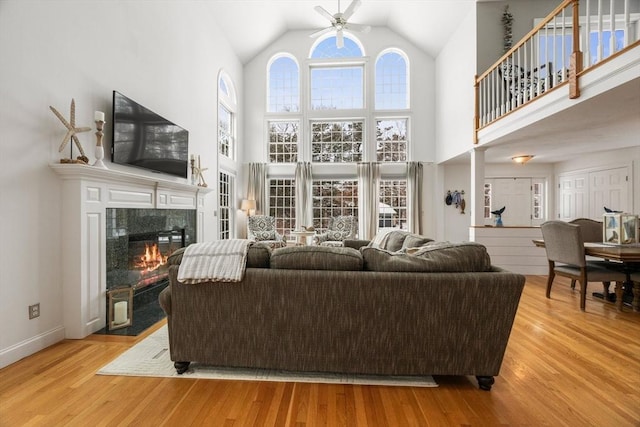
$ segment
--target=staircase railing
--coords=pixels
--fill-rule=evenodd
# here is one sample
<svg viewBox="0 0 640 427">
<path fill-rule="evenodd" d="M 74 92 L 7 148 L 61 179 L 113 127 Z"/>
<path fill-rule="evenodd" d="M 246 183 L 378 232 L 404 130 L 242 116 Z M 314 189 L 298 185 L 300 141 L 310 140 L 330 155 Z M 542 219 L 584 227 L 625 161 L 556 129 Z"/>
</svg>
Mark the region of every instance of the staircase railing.
<svg viewBox="0 0 640 427">
<path fill-rule="evenodd" d="M 557 88 L 569 84 L 569 98 L 580 97 L 579 77 L 588 70 L 639 44 L 640 28 L 640 10 L 631 10 L 637 6 L 637 1 L 625 0 L 565 0 L 549 15 L 543 19 L 520 41 L 510 49 L 484 73 L 476 78 L 475 85 L 476 101 L 475 114 L 476 144 L 478 131 Z"/>
</svg>

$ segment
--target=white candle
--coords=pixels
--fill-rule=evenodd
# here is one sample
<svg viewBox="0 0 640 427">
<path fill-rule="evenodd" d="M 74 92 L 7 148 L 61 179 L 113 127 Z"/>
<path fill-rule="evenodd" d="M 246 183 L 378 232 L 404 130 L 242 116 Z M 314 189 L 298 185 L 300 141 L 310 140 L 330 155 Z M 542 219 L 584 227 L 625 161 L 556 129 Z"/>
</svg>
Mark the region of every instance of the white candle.
<svg viewBox="0 0 640 427">
<path fill-rule="evenodd" d="M 114 323 L 117 324 L 122 324 L 126 322 L 127 320 L 127 302 L 125 301 L 121 301 L 114 304 Z"/>
<path fill-rule="evenodd" d="M 105 120 L 105 113 L 100 111 L 95 111 L 94 116 L 95 121 L 100 121 L 104 122 Z"/>
</svg>

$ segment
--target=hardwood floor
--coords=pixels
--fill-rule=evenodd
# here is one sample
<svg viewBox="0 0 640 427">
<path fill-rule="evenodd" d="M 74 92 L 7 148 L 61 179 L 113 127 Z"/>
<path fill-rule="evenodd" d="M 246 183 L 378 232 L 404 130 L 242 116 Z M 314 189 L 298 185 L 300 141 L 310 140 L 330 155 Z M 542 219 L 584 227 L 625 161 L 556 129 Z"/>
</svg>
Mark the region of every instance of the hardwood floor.
<svg viewBox="0 0 640 427">
<path fill-rule="evenodd" d="M 83 340 L 67 340 L 0 370 L 0 426 L 128 426 L 312 426 L 316 425 L 373 426 L 543 426 L 640 426 L 640 314 L 627 308 L 620 314 L 612 304 L 588 298 L 586 312 L 579 311 L 579 292 L 570 290 L 568 282 L 558 278 L 552 291 L 552 300 L 544 297 L 546 276 L 530 276 L 527 281 L 500 375 L 490 393 L 479 390 L 474 377 L 436 377 L 439 388 L 419 388 L 302 384 L 101 376 L 94 372 L 157 328 L 159 324 L 139 337 L 93 335 Z M 600 288 L 591 283 L 589 293 Z"/>
</svg>

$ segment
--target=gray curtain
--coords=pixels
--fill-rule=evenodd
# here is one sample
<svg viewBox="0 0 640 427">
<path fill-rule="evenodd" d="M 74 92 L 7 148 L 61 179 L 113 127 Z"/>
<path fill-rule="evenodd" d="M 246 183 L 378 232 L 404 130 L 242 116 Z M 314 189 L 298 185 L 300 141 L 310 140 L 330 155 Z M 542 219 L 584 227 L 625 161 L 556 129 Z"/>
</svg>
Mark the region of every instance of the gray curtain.
<svg viewBox="0 0 640 427">
<path fill-rule="evenodd" d="M 296 165 L 295 175 L 296 197 L 295 216 L 296 214 L 296 229 L 300 229 L 302 225 L 307 226 L 311 226 L 313 221 L 312 216 L 312 168 L 310 162 L 298 162 Z"/>
<path fill-rule="evenodd" d="M 423 230 L 422 217 L 421 213 L 423 202 L 422 198 L 423 188 L 423 165 L 419 162 L 407 162 L 407 198 L 408 220 L 408 230 L 413 233 L 422 234 Z"/>
<path fill-rule="evenodd" d="M 378 163 L 366 163 L 362 162 L 357 164 L 357 170 L 359 185 L 359 238 L 369 240 L 373 239 L 377 232 L 378 220 L 379 194 L 379 183 L 380 175 Z"/>
<path fill-rule="evenodd" d="M 249 163 L 247 199 L 256 201 L 256 214 L 269 215 L 265 210 L 267 205 L 266 200 L 266 163 Z"/>
</svg>

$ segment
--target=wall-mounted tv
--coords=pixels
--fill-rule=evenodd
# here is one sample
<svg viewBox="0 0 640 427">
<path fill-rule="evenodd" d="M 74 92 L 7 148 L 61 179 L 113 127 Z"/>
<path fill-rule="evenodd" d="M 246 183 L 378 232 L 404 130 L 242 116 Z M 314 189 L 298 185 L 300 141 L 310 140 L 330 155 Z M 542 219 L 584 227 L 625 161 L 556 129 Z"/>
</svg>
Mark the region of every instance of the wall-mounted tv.
<svg viewBox="0 0 640 427">
<path fill-rule="evenodd" d="M 176 176 L 186 178 L 188 167 L 188 131 L 148 109 L 129 98 L 114 90 L 113 95 L 113 138 L 111 148 L 112 163 L 130 165 Z"/>
</svg>

